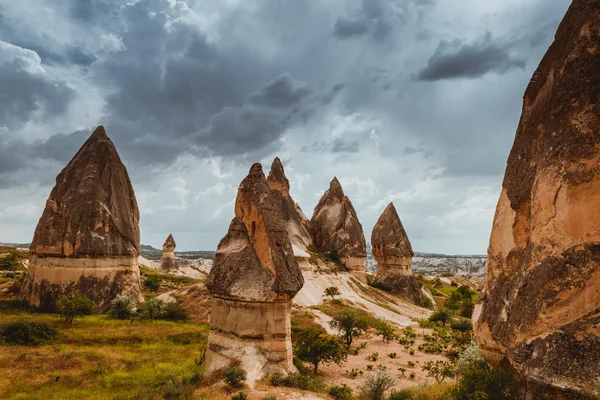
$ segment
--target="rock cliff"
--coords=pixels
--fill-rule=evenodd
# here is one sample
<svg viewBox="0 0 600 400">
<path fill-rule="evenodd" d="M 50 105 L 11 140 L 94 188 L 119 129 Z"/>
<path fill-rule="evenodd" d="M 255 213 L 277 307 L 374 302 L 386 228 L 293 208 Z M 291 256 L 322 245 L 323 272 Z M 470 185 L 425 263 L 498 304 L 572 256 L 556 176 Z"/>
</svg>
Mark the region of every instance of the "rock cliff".
<svg viewBox="0 0 600 400">
<path fill-rule="evenodd" d="M 559 27 L 554 41 L 535 72 L 525 93 L 522 115 L 510 155 L 494 220 L 488 253 L 488 267 L 485 275 L 484 296 L 475 311 L 477 341 L 489 359 L 508 360 L 520 375 L 531 382 L 592 397 L 600 396 L 600 233 L 600 83 L 600 3 L 596 0 L 574 0 Z"/>
<path fill-rule="evenodd" d="M 330 183 L 330 187 L 324 194 L 315 208 L 310 224 L 314 244 L 319 251 L 336 254 L 354 276 L 363 281 L 366 281 L 365 267 L 366 249 L 366 243 L 362 227 L 350 199 L 346 196 L 338 179 L 334 178 Z"/>
<path fill-rule="evenodd" d="M 390 203 L 383 212 L 373 229 L 371 239 L 373 255 L 378 265 L 375 283 L 384 289 L 399 294 L 415 304 L 421 305 L 422 299 L 421 290 L 411 270 L 412 258 L 414 254 L 409 240 L 394 205 Z"/>
<path fill-rule="evenodd" d="M 59 175 L 47 201 L 46 206 L 36 228 L 30 249 L 32 253 L 27 277 L 22 290 L 22 297 L 32 305 L 53 309 L 59 296 L 66 291 L 77 290 L 95 301 L 99 309 L 103 309 L 113 297 L 122 292 L 130 293 L 141 302 L 140 280 L 137 258 L 140 252 L 139 213 L 134 191 L 127 172 L 112 142 L 108 137 L 103 127 L 99 126 Z"/>
</svg>

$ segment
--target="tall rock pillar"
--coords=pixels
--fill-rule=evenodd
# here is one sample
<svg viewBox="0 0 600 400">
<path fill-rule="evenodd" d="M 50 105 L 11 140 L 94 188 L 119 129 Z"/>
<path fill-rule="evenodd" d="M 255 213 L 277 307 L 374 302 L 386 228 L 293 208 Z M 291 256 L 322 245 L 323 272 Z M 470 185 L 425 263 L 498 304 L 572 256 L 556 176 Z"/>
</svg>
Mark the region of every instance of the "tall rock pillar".
<svg viewBox="0 0 600 400">
<path fill-rule="evenodd" d="M 137 261 L 140 251 L 139 212 L 134 192 L 127 172 L 112 142 L 108 137 L 103 127 L 99 126 L 58 176 L 37 226 L 31 246 L 31 258 L 27 277 L 22 288 L 22 298 L 31 305 L 54 310 L 58 297 L 64 293 L 76 290 L 93 300 L 102 311 L 117 294 L 129 293 L 141 302 L 140 276 Z"/>
<path fill-rule="evenodd" d="M 280 204 L 268 185 L 260 164 L 254 164 L 239 187 L 235 207 L 235 215 L 224 238 L 220 242 L 206 285 L 212 296 L 210 330 L 207 353 L 207 372 L 223 368 L 234 362 L 239 361 L 248 374 L 250 385 L 266 373 L 285 372 L 293 371 L 291 333 L 291 303 L 293 298 L 302 287 L 304 282 L 300 269 L 295 259 L 282 215 Z"/>
<path fill-rule="evenodd" d="M 163 253 L 161 259 L 161 264 L 160 268 L 164 271 L 170 271 L 175 270 L 178 268 L 174 252 L 176 247 L 176 243 L 172 235 L 173 234 L 169 234 L 163 245 Z"/>
<path fill-rule="evenodd" d="M 522 114 L 508 162 L 491 234 L 483 295 L 474 312 L 476 339 L 488 359 L 508 361 L 522 377 L 533 383 L 595 398 L 600 395 L 600 2 L 596 0 L 573 0 L 556 34 L 554 42 L 546 53 L 525 92 Z"/>
</svg>

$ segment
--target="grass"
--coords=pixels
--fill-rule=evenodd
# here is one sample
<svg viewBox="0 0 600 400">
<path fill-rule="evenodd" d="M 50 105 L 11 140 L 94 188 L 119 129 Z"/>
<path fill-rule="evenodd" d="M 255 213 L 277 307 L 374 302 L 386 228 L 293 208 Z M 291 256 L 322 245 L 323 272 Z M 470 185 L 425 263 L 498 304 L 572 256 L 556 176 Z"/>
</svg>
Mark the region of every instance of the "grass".
<svg viewBox="0 0 600 400">
<path fill-rule="evenodd" d="M 188 277 L 186 276 L 181 276 L 163 273 L 160 272 L 141 265 L 139 266 L 141 276 L 146 278 L 154 276 L 161 278 L 163 283 L 171 283 L 167 286 L 171 286 L 180 287 L 191 285 L 195 283 L 201 282 L 203 280 Z"/>
<path fill-rule="evenodd" d="M 62 334 L 59 340 L 49 345 L 35 346 L 0 346 L 0 399 L 109 399 L 162 398 L 167 393 L 178 393 L 181 388 L 192 391 L 197 388 L 184 380 L 192 381 L 203 372 L 194 362 L 197 351 L 205 344 L 209 326 L 163 321 L 123 321 L 110 319 L 103 315 L 89 316 L 71 325 L 61 322 L 58 315 L 36 313 L 14 303 L 0 302 L 1 325 L 23 320 L 47 323 L 60 329 Z"/>
</svg>

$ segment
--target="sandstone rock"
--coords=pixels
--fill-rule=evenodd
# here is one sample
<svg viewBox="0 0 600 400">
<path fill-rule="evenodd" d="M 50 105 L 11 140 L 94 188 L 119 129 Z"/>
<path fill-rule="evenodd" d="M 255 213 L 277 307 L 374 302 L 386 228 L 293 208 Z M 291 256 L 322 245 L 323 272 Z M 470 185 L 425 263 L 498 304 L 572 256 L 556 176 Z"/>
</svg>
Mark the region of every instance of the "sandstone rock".
<svg viewBox="0 0 600 400">
<path fill-rule="evenodd" d="M 363 230 L 350 199 L 345 195 L 338 179 L 334 177 L 330 184 L 330 188 L 326 191 L 315 208 L 310 224 L 313 240 L 317 249 L 323 252 L 337 254 L 344 265 L 349 269 L 352 274 L 365 283 L 366 277 L 364 266 L 366 255 L 366 245 Z"/>
<path fill-rule="evenodd" d="M 163 254 L 161 258 L 161 270 L 168 271 L 176 270 L 178 267 L 174 252 L 176 247 L 176 243 L 172 235 L 173 234 L 169 234 L 163 245 Z"/>
<path fill-rule="evenodd" d="M 291 300 L 302 287 L 304 280 L 294 257 L 285 222 L 281 214 L 280 200 L 269 187 L 260 164 L 254 164 L 239 188 L 235 206 L 236 217 L 231 222 L 228 233 L 220 242 L 206 286 L 211 294 L 211 327 L 207 357 L 207 372 L 225 367 L 234 361 L 240 361 L 243 368 L 247 370 L 250 385 L 266 373 L 293 371 L 291 336 Z"/>
<path fill-rule="evenodd" d="M 143 301 L 140 288 L 140 279 L 137 261 L 140 251 L 139 212 L 134 192 L 125 167 L 122 163 L 114 146 L 103 127 L 99 126 L 58 176 L 37 226 L 31 246 L 31 255 L 28 277 L 23 286 L 22 297 L 32 305 L 50 309 L 54 308 L 58 297 L 64 292 L 75 290 L 94 300 L 100 310 L 106 307 L 112 298 L 121 293 L 131 293 L 138 301 Z"/>
<path fill-rule="evenodd" d="M 289 193 L 290 187 L 289 182 L 285 174 L 283 166 L 279 158 L 277 156 L 273 162 L 267 180 L 269 186 L 281 204 L 282 215 L 285 222 L 288 234 L 296 260 L 302 269 L 310 269 L 310 265 L 308 262 L 310 255 L 307 251 L 307 247 L 312 244 L 312 238 L 310 233 L 309 222 L 299 206 L 291 197 Z"/>
<path fill-rule="evenodd" d="M 474 313 L 477 342 L 489 359 L 506 360 L 526 379 L 532 382 L 592 397 L 600 396 L 600 212 L 600 135 L 600 3 L 595 0 L 574 0 L 558 29 L 554 42 L 542 60 L 525 93 L 522 115 L 508 163 L 494 220 L 488 253 L 489 259 L 485 279 L 483 300 L 477 305 Z"/>
<path fill-rule="evenodd" d="M 375 282 L 384 288 L 400 295 L 415 304 L 420 305 L 422 301 L 422 296 L 420 288 L 411 270 L 412 258 L 414 254 L 411 245 L 394 205 L 390 203 L 381 215 L 373 229 L 371 238 L 372 252 L 378 266 Z"/>
</svg>

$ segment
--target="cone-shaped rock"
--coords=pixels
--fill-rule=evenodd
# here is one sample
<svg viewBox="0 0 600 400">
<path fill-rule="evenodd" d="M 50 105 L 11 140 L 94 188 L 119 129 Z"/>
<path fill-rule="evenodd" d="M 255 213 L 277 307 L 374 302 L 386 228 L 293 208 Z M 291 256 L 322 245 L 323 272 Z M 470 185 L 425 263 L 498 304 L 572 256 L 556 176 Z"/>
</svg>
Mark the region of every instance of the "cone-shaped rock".
<svg viewBox="0 0 600 400">
<path fill-rule="evenodd" d="M 290 186 L 280 159 L 276 157 L 273 162 L 267 180 L 269 186 L 274 193 L 281 205 L 282 216 L 285 222 L 289 238 L 291 242 L 295 258 L 302 269 L 310 269 L 310 264 L 307 262 L 310 256 L 307 251 L 307 247 L 312 243 L 309 226 L 309 222 L 299 206 L 291 197 L 289 193 Z"/>
<path fill-rule="evenodd" d="M 346 196 L 338 179 L 334 177 L 330 184 L 330 188 L 324 193 L 314 211 L 310 224 L 314 244 L 320 251 L 337 254 L 344 265 L 349 269 L 351 273 L 362 281 L 366 282 L 366 277 L 364 265 L 366 256 L 366 243 L 362 227 L 350 199 Z"/>
<path fill-rule="evenodd" d="M 140 279 L 137 261 L 140 251 L 139 212 L 134 192 L 127 172 L 103 127 L 99 126 L 58 176 L 37 226 L 31 246 L 32 254 L 27 278 L 22 290 L 22 297 L 32 305 L 53 309 L 57 299 L 62 293 L 76 290 L 95 301 L 101 311 L 118 293 L 131 293 L 138 301 L 143 301 L 140 289 Z"/>
<path fill-rule="evenodd" d="M 414 254 L 409 240 L 394 205 L 390 203 L 379 218 L 372 232 L 371 241 L 373 255 L 378 265 L 376 277 L 376 282 L 384 288 L 400 295 L 415 304 L 420 305 L 422 301 L 421 289 L 412 273 L 412 258 Z"/>
<path fill-rule="evenodd" d="M 161 270 L 167 271 L 176 270 L 178 267 L 175 256 L 174 252 L 176 247 L 176 243 L 172 235 L 173 234 L 169 234 L 163 245 L 163 254 L 161 258 Z"/>
<path fill-rule="evenodd" d="M 212 268 L 206 283 L 211 296 L 211 326 L 207 356 L 207 372 L 227 367 L 233 361 L 240 361 L 243 368 L 247 370 L 250 385 L 266 373 L 280 372 L 285 373 L 293 370 L 291 336 L 291 300 L 303 286 L 304 281 L 299 267 L 295 260 L 281 210 L 281 202 L 269 187 L 260 164 L 254 164 L 239 187 L 235 207 L 235 216 L 226 235 L 219 244 Z"/>
<path fill-rule="evenodd" d="M 483 299 L 476 307 L 474 314 L 477 341 L 489 359 L 506 360 L 530 382 L 576 392 L 595 398 L 600 395 L 600 96 L 600 3 L 596 0 L 574 0 L 558 29 L 554 42 L 542 60 L 525 93 L 522 115 L 508 163 L 494 220 L 489 247 Z"/>
</svg>

